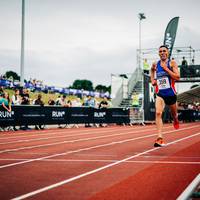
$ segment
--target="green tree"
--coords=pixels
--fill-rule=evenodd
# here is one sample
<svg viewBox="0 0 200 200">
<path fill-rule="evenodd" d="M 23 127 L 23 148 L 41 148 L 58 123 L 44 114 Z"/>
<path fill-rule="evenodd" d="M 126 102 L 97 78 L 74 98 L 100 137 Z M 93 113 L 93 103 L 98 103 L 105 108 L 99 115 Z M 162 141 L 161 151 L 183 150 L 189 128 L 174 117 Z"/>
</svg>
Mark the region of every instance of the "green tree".
<svg viewBox="0 0 200 200">
<path fill-rule="evenodd" d="M 111 86 L 110 84 L 107 88 L 107 90 L 111 95 Z"/>
<path fill-rule="evenodd" d="M 12 78 L 14 80 L 20 80 L 20 77 L 16 72 L 12 71 L 7 71 L 5 74 L 5 76 L 7 79 Z"/>
<path fill-rule="evenodd" d="M 95 91 L 100 92 L 109 92 L 110 94 L 111 90 L 111 86 L 107 86 L 109 87 L 102 85 L 98 85 L 95 87 Z"/>
<path fill-rule="evenodd" d="M 92 91 L 93 89 L 93 83 L 89 80 L 85 80 L 87 79 L 81 80 L 78 79 L 74 81 L 72 86 L 71 87 L 71 88 L 76 89 L 82 89 Z"/>
</svg>

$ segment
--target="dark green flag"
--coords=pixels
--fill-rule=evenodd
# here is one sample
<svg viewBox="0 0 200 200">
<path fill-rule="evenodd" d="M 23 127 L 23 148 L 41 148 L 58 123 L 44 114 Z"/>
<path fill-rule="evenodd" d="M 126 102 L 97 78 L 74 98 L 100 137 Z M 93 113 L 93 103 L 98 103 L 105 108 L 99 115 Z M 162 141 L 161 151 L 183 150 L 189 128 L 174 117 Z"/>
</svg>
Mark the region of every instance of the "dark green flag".
<svg viewBox="0 0 200 200">
<path fill-rule="evenodd" d="M 173 17 L 175 18 L 171 19 L 167 26 L 167 27 L 165 31 L 164 41 L 164 45 L 166 45 L 168 47 L 169 51 L 169 57 L 170 59 L 171 55 L 174 44 L 176 36 L 177 29 L 178 25 L 179 17 Z"/>
</svg>

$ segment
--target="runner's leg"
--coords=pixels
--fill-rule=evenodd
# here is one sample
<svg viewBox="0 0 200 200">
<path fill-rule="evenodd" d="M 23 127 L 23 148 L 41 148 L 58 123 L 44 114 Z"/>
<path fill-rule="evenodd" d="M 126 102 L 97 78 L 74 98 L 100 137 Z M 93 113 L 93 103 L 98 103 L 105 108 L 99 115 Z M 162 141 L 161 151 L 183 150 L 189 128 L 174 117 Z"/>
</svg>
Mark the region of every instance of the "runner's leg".
<svg viewBox="0 0 200 200">
<path fill-rule="evenodd" d="M 178 115 L 177 110 L 177 103 L 174 104 L 169 106 L 171 111 L 171 115 L 172 115 L 174 122 L 173 124 L 175 129 L 178 129 L 179 127 Z"/>
<path fill-rule="evenodd" d="M 157 96 L 156 99 L 156 105 L 155 103 L 156 111 L 156 122 L 158 134 L 159 135 L 157 136 L 162 138 L 162 130 L 163 126 L 162 115 L 165 105 L 164 101 L 161 97 Z"/>
</svg>

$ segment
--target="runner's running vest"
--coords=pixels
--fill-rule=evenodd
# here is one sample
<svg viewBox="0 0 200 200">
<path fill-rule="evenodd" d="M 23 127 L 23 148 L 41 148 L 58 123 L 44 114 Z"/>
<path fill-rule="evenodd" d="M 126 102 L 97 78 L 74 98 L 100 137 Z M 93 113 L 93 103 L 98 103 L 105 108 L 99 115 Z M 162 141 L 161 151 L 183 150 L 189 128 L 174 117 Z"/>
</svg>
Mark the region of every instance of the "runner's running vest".
<svg viewBox="0 0 200 200">
<path fill-rule="evenodd" d="M 169 74 L 161 67 L 160 62 L 161 61 L 158 61 L 156 71 L 157 86 L 156 87 L 156 94 L 157 94 L 163 97 L 168 96 L 174 96 L 176 95 L 175 84 L 175 80 L 171 78 Z M 167 66 L 172 72 L 172 68 L 170 66 L 170 61 L 168 61 Z"/>
</svg>

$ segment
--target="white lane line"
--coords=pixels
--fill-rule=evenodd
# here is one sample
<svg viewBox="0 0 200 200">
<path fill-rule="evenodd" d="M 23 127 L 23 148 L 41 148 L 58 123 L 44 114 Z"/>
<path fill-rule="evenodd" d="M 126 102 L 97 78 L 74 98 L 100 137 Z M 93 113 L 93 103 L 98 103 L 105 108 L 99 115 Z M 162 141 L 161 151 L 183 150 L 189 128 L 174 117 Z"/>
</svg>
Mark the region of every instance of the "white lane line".
<svg viewBox="0 0 200 200">
<path fill-rule="evenodd" d="M 47 152 L 8 152 L 8 154 L 21 155 L 49 155 L 49 153 Z"/>
<path fill-rule="evenodd" d="M 45 147 L 50 146 L 61 144 L 71 143 L 76 142 L 84 141 L 93 140 L 92 138 L 84 138 L 86 139 L 81 139 L 65 141 L 58 142 L 45 144 L 37 145 L 33 146 L 23 147 L 12 149 L 8 149 L 2 150 L 1 149 L 0 154 L 3 153 L 17 151 L 23 150 L 27 150 L 35 148 Z M 125 133 L 115 134 L 103 136 L 94 137 L 94 139 L 97 139 L 109 137 L 120 135 L 125 135 L 131 133 L 135 133 L 134 134 L 139 132 L 143 132 L 145 130 L 143 129 L 139 131 L 135 131 L 133 132 L 133 130 L 127 131 Z M 190 127 L 186 127 L 185 129 L 192 128 Z M 153 129 L 151 131 L 155 130 L 157 129 Z M 166 130 L 168 128 L 167 126 Z M 194 127 L 196 127 L 195 125 Z M 180 128 L 179 130 L 181 130 Z"/>
<path fill-rule="evenodd" d="M 0 138 L 0 140 L 16 139 L 17 139 L 26 137 L 24 138 L 27 138 L 27 133 L 29 137 L 37 137 L 38 133 L 40 136 L 53 135 L 58 134 L 63 132 L 65 130 L 63 129 L 46 129 L 41 131 L 32 130 L 28 131 L 24 131 L 23 133 L 16 133 L 16 135 L 13 131 L 12 133 L 14 134 L 10 135 L 8 136 L 10 137 L 6 137 L 7 135 L 5 134 L 0 136 L 3 136 L 1 137 Z"/>
<path fill-rule="evenodd" d="M 98 172 L 103 170 L 120 164 L 127 161 L 153 151 L 160 149 L 161 148 L 152 148 L 150 149 L 145 151 L 129 157 L 118 161 L 98 168 L 76 176 L 59 182 L 42 188 L 28 193 L 17 197 L 12 199 L 15 200 L 19 200 L 27 198 L 35 195 L 46 191 L 63 185 L 79 179 L 84 177 Z M 199 133 L 194 134 L 190 136 L 185 137 L 181 139 L 176 140 L 168 144 L 167 146 L 174 144 L 181 141 L 186 140 L 193 137 L 200 135 L 200 131 Z"/>
<path fill-rule="evenodd" d="M 38 131 L 40 132 L 35 132 L 35 134 L 31 134 L 27 135 L 28 134 L 24 135 L 26 134 L 20 135 L 18 137 L 18 135 L 7 137 L 0 138 L 0 140 L 5 140 L 25 138 L 30 137 L 46 136 L 50 135 L 49 136 L 57 134 L 62 134 L 64 133 L 67 137 L 67 134 L 71 134 L 79 132 L 79 131 L 84 132 L 90 132 L 95 129 L 84 129 L 86 130 L 75 129 L 71 130 L 67 129 L 56 129 L 54 130 L 44 130 L 46 131 L 45 133 Z M 110 130 L 117 129 L 113 127 L 111 128 L 106 128 L 106 130 Z M 105 131 L 105 129 L 101 128 L 103 129 L 98 129 L 100 133 L 100 131 Z M 122 128 L 124 128 L 123 126 Z"/>
<path fill-rule="evenodd" d="M 104 128 L 95 129 L 97 128 L 86 129 L 88 128 L 82 129 L 83 128 L 77 129 L 46 129 L 41 132 L 42 131 L 34 131 L 34 133 L 29 131 L 25 133 L 21 134 L 14 134 L 14 136 L 4 137 L 2 137 L 6 135 L 0 135 L 0 141 L 3 140 L 18 139 L 22 138 L 43 136 L 63 134 L 63 133 L 66 134 L 76 133 L 80 131 L 83 132 L 91 132 L 93 130 L 98 130 L 99 132 L 103 130 L 108 130 L 119 129 L 119 128 L 124 130 L 131 129 L 138 129 L 138 127 L 106 127 Z M 31 133 L 29 134 L 27 136 L 27 133 Z M 168 127 L 170 127 L 169 125 Z"/>
<path fill-rule="evenodd" d="M 31 160 L 29 159 L 14 158 L 1 158 L 0 161 L 18 161 L 23 160 L 21 161 L 26 160 Z"/>
<path fill-rule="evenodd" d="M 66 140 L 58 142 L 51 143 L 38 145 L 30 146 L 26 147 L 22 147 L 13 149 L 8 149 L 2 150 L 1 149 L 0 154 L 2 153 L 5 153 L 10 152 L 30 149 L 43 147 L 47 147 L 56 145 L 63 144 L 78 142 L 100 139 L 105 138 L 116 136 L 120 136 L 127 135 L 131 133 L 135 133 L 133 134 L 137 133 L 144 132 L 144 130 L 134 131 L 134 132 L 131 130 L 132 131 L 127 131 L 123 133 L 120 133 L 108 135 L 98 136 L 96 137 L 84 138 L 73 140 Z M 156 130 L 157 129 L 154 129 L 150 131 Z"/>
<path fill-rule="evenodd" d="M 103 147 L 110 146 L 114 145 L 119 144 L 119 141 L 115 142 L 114 142 L 98 145 L 97 145 L 90 147 L 74 150 L 66 152 L 55 154 L 43 157 L 32 159 L 31 159 L 27 161 L 25 161 L 14 163 L 9 164 L 0 166 L 0 170 L 1 169 L 14 166 L 23 164 L 32 162 L 37 161 L 43 160 L 44 159 L 51 158 L 59 156 L 67 155 L 69 154 L 78 153 L 83 151 L 87 151 L 93 149 L 95 149 Z M 124 142 L 128 142 L 140 139 L 151 137 L 156 135 L 158 134 L 152 134 L 152 135 L 137 137 L 138 138 L 133 138 L 128 140 L 120 141 L 120 143 Z"/>
<path fill-rule="evenodd" d="M 71 137 L 82 136 L 94 134 L 94 132 L 91 132 L 91 131 L 87 133 L 76 134 L 68 135 L 64 135 L 49 137 L 42 138 L 26 139 L 18 140 L 7 142 L 0 143 L 0 145 L 11 144 L 26 142 L 39 141 L 53 139 L 64 138 Z M 97 134 L 106 133 L 113 132 L 113 130 L 104 130 L 106 129 L 102 130 L 96 133 L 99 133 Z M 26 138 L 29 137 L 28 135 Z M 135 129 L 130 129 L 133 130 Z M 40 136 L 39 134 L 38 136 Z"/>
<path fill-rule="evenodd" d="M 75 133 L 79 132 L 79 131 L 88 133 L 89 134 L 94 134 L 93 130 L 95 130 L 95 132 L 102 132 L 100 131 L 106 132 L 107 130 L 112 131 L 110 130 L 115 130 L 115 129 L 119 130 L 119 129 L 123 131 L 124 130 L 129 130 L 141 129 L 145 130 L 146 129 L 148 130 L 150 126 L 146 126 L 144 127 L 140 126 L 134 127 L 126 126 L 120 127 L 116 126 L 114 127 L 97 128 L 85 129 L 72 129 L 74 130 L 68 129 L 48 129 L 41 131 L 43 132 L 37 131 L 36 131 L 32 134 L 27 135 L 27 133 L 19 134 L 18 134 L 14 136 L 4 137 L 0 137 L 0 141 L 2 140 L 6 140 L 15 139 L 35 137 L 42 136 L 65 134 L 67 137 L 68 135 L 66 134 L 71 134 L 71 132 L 74 136 L 76 136 L 76 134 L 75 135 L 72 133 Z M 188 127 L 188 124 L 183 124 L 181 127 L 181 128 Z M 165 125 L 164 128 L 168 128 L 172 127 L 172 125 Z M 151 128 L 154 127 L 155 129 L 155 125 L 152 125 Z M 28 139 L 23 139 L 26 140 Z M 14 140 L 17 141 L 19 140 Z M 29 131 L 28 133 L 30 133 Z M 3 134 L 2 136 L 4 136 Z M 190 125 L 191 127 L 191 124 Z"/>
<path fill-rule="evenodd" d="M 78 153 L 83 151 L 87 151 L 93 149 L 95 149 L 108 146 L 116 145 L 116 144 L 129 142 L 141 139 L 147 138 L 158 135 L 156 134 L 152 134 L 150 135 L 137 137 L 135 138 L 123 140 L 109 143 L 98 145 L 90 147 L 88 147 L 80 149 L 70 151 L 56 154 L 51 155 L 43 157 L 31 159 L 27 161 L 18 162 L 5 165 L 0 166 L 0 170 L 1 169 L 14 166 L 19 165 L 36 161 L 39 161 L 44 159 L 51 158 L 59 156 L 68 155 L 74 153 Z M 180 131 L 180 128 L 179 130 L 176 130 L 163 132 L 163 134 L 168 134 L 168 133 Z M 184 128 L 185 129 L 181 129 L 182 130 L 185 130 L 189 128 Z M 192 128 L 190 127 L 189 127 L 190 129 Z"/>
<path fill-rule="evenodd" d="M 200 156 L 170 156 L 170 158 L 174 158 L 185 159 L 200 159 Z M 148 155 L 146 156 L 142 156 L 140 157 L 149 158 L 165 158 L 169 156 L 165 156 L 153 155 Z"/>
<path fill-rule="evenodd" d="M 100 159 L 45 159 L 41 161 L 44 162 L 52 162 L 52 163 L 56 162 L 56 163 L 60 162 L 64 162 L 68 163 L 75 162 L 87 163 L 89 162 L 94 163 L 92 162 L 107 163 L 112 163 L 120 161 L 118 160 Z M 200 162 L 190 161 L 156 161 L 158 160 L 144 161 L 139 160 L 135 161 L 133 160 L 131 161 L 124 161 L 124 163 L 136 163 L 153 164 L 183 164 L 196 165 L 200 165 Z M 0 161 L 18 161 L 31 160 L 29 159 L 14 159 L 10 158 L 6 159 L 6 158 L 4 159 L 0 159 Z"/>
<path fill-rule="evenodd" d="M 197 162 L 193 161 L 195 162 L 181 161 L 126 161 L 123 163 L 147 163 L 145 164 L 149 163 L 152 164 L 150 163 L 157 164 L 187 164 L 196 165 L 200 165 L 200 162 Z M 87 162 L 85 163 L 92 162 L 117 162 L 120 160 L 86 160 L 82 159 L 84 160 L 79 159 L 81 160 L 67 159 L 46 159 L 42 161 L 53 162 Z"/>
</svg>

